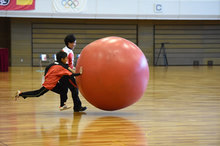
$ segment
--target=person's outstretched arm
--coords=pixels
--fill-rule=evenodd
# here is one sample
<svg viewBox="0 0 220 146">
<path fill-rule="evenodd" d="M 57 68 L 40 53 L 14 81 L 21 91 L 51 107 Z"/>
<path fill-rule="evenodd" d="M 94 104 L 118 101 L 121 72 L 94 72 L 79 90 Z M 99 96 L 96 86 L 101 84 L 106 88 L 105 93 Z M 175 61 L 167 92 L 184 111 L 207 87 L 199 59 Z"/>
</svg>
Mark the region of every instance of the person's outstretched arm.
<svg viewBox="0 0 220 146">
<path fill-rule="evenodd" d="M 75 73 L 75 70 L 71 69 L 70 67 L 68 68 L 73 74 L 72 75 L 74 76 L 78 76 L 82 74 L 83 72 L 83 67 L 81 65 L 80 70 L 80 72 L 79 73 Z"/>
</svg>

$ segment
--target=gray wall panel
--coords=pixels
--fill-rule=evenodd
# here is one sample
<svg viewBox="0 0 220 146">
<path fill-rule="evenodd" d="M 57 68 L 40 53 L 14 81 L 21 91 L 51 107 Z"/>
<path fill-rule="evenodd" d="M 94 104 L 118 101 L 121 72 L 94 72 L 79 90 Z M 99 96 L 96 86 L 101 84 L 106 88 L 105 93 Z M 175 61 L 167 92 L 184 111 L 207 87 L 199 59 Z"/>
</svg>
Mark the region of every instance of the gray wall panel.
<svg viewBox="0 0 220 146">
<path fill-rule="evenodd" d="M 11 61 L 11 66 L 31 66 L 32 64 L 32 50 L 31 41 L 32 43 L 31 36 L 31 23 L 27 21 L 20 21 L 12 20 L 11 23 Z"/>
<path fill-rule="evenodd" d="M 74 51 L 75 55 L 80 53 L 83 48 L 88 44 L 96 40 L 104 37 L 113 36 L 117 36 L 125 38 L 135 43 L 137 43 L 137 29 L 136 25 L 123 24 L 111 24 L 113 25 L 105 24 L 102 25 L 98 24 L 66 24 L 50 23 L 52 24 L 44 23 L 33 23 L 32 25 L 32 29 L 33 35 L 32 33 L 33 51 L 33 66 L 39 66 L 40 58 L 40 54 L 46 54 L 48 55 L 50 60 L 52 59 L 53 54 L 55 54 L 64 47 L 64 37 L 68 34 L 73 32 L 77 39 L 77 45 Z M 43 62 L 43 66 L 47 65 L 48 62 Z"/>
<path fill-rule="evenodd" d="M 207 65 L 207 60 L 209 60 L 213 61 L 214 65 L 219 65 L 220 63 L 218 58 L 220 58 L 220 26 L 218 25 L 155 25 L 154 42 L 155 46 L 154 63 L 156 65 L 165 65 L 164 64 L 163 50 L 160 55 L 159 54 L 161 46 L 161 43 L 165 43 L 166 53 L 168 60 L 168 64 L 171 65 L 192 65 L 195 60 L 199 61 L 200 66 L 201 65 Z M 159 60 L 157 64 L 156 63 L 159 55 Z"/>
</svg>

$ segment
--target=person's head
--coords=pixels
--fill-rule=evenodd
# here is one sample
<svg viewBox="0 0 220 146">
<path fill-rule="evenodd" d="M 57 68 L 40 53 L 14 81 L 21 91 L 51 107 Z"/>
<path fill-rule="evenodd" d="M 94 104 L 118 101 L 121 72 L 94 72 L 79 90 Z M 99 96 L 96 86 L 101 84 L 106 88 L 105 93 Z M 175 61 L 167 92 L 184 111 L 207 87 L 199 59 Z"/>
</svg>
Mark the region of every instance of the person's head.
<svg viewBox="0 0 220 146">
<path fill-rule="evenodd" d="M 71 49 L 74 49 L 76 45 L 76 39 L 74 35 L 72 34 L 70 34 L 66 36 L 64 40 L 66 46 Z"/>
<path fill-rule="evenodd" d="M 57 62 L 61 63 L 66 64 L 67 60 L 67 53 L 63 52 L 64 51 L 59 51 L 56 55 Z"/>
</svg>

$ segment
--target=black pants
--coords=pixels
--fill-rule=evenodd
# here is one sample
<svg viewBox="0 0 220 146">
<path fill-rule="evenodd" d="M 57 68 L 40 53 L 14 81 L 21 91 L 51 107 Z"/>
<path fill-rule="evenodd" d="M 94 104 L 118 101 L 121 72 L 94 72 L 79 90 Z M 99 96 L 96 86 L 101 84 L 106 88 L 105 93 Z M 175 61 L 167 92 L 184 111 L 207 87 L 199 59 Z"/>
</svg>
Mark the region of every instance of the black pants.
<svg viewBox="0 0 220 146">
<path fill-rule="evenodd" d="M 68 96 L 67 98 L 67 93 L 69 88 L 70 89 L 72 96 L 72 97 L 74 104 L 74 109 L 77 110 L 80 108 L 81 108 L 81 102 L 79 98 L 79 97 L 78 93 L 79 94 L 78 90 L 74 76 L 68 77 L 70 76 L 64 76 L 59 80 L 60 84 L 66 89 L 64 89 L 66 93 L 66 95 L 65 93 L 66 97 L 63 98 L 67 100 Z"/>
<path fill-rule="evenodd" d="M 28 97 L 38 97 L 43 95 L 47 92 L 50 91 L 44 87 L 39 88 L 41 89 L 30 91 L 20 93 L 20 97 L 21 95 L 24 99 Z"/>
<path fill-rule="evenodd" d="M 60 106 L 63 106 L 66 101 L 67 98 L 65 97 L 67 96 L 66 87 L 64 87 L 59 83 L 57 83 L 55 87 L 51 90 L 52 91 L 58 94 L 60 94 Z M 20 97 L 21 95 L 24 99 L 28 97 L 38 97 L 43 95 L 47 92 L 49 91 L 49 90 L 44 87 L 39 88 L 41 89 L 30 91 L 20 93 Z"/>
</svg>

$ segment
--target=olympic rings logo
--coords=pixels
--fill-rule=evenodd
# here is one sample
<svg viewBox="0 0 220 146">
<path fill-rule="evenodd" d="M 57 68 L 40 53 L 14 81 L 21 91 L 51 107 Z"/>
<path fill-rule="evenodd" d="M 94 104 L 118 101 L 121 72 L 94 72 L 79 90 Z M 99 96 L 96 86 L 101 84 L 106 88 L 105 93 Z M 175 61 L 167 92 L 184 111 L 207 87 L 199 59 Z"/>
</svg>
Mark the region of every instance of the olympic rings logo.
<svg viewBox="0 0 220 146">
<path fill-rule="evenodd" d="M 0 6 L 5 6 L 9 4 L 10 2 L 10 0 L 0 0 Z"/>
<path fill-rule="evenodd" d="M 77 8 L 78 5 L 79 7 L 79 1 L 77 0 L 62 0 L 61 3 L 65 8 L 72 8 L 73 9 Z"/>
</svg>

